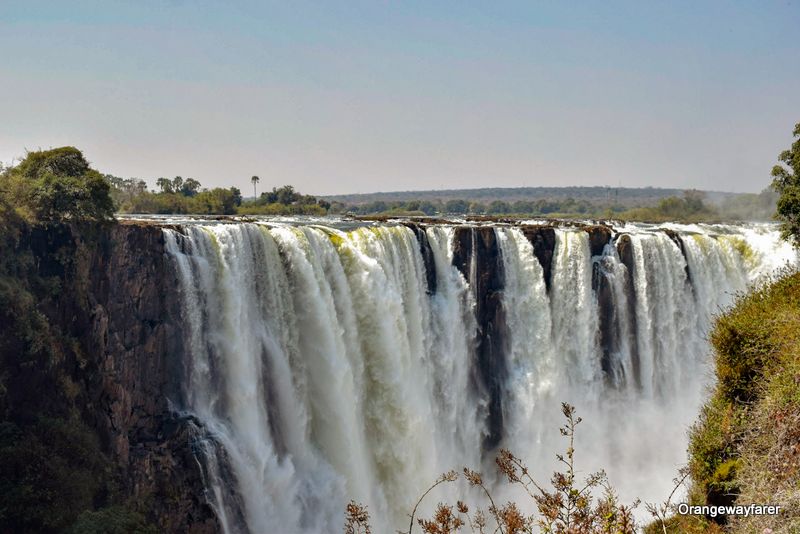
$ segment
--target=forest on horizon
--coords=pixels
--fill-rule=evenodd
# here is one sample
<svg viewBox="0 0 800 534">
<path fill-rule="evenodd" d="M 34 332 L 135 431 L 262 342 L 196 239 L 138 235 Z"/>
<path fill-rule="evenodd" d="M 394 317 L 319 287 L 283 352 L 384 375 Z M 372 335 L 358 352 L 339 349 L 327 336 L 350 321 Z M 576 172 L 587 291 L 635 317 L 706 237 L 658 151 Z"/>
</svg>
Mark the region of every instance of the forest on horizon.
<svg viewBox="0 0 800 534">
<path fill-rule="evenodd" d="M 111 186 L 116 208 L 120 213 L 145 214 L 272 215 L 290 215 L 417 216 L 490 216 L 568 218 L 602 218 L 648 222 L 661 222 L 672 220 L 681 222 L 772 221 L 778 195 L 768 187 L 759 194 L 646 187 L 636 188 L 587 187 L 581 186 L 462 189 L 317 196 L 301 193 L 290 184 L 259 192 L 257 187 L 261 180 L 256 175 L 251 178 L 254 196 L 247 198 L 238 187 L 206 189 L 194 178 L 158 178 L 156 191 L 149 189 L 146 181 L 135 178 L 121 178 L 106 173 L 105 177 Z"/>
</svg>

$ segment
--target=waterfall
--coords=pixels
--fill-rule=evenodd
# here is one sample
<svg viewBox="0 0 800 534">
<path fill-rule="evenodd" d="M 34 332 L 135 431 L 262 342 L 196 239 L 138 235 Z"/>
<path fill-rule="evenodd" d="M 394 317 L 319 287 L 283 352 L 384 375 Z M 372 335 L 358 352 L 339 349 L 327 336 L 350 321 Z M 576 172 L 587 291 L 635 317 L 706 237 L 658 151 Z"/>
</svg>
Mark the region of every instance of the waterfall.
<svg viewBox="0 0 800 534">
<path fill-rule="evenodd" d="M 440 473 L 465 466 L 482 470 L 501 497 L 519 498 L 494 476 L 493 458 L 498 447 L 507 447 L 526 460 L 539 480 L 546 482 L 564 445 L 559 433 L 561 401 L 573 403 L 585 422 L 578 429 L 576 460 L 582 473 L 604 468 L 623 499 L 663 500 L 685 455 L 686 433 L 711 378 L 706 336 L 713 316 L 752 282 L 797 257 L 772 226 L 620 226 L 601 234 L 579 227 L 480 226 L 392 224 L 351 229 L 285 222 L 231 223 L 188 223 L 163 230 L 179 285 L 185 341 L 183 395 L 174 403 L 197 421 L 195 452 L 203 469 L 208 500 L 226 533 L 340 533 L 345 504 L 352 499 L 369 506 L 374 532 L 391 532 L 404 526 L 417 499 Z M 475 500 L 477 495 L 460 483 L 439 488 L 422 507 L 428 512 L 438 500 Z"/>
</svg>

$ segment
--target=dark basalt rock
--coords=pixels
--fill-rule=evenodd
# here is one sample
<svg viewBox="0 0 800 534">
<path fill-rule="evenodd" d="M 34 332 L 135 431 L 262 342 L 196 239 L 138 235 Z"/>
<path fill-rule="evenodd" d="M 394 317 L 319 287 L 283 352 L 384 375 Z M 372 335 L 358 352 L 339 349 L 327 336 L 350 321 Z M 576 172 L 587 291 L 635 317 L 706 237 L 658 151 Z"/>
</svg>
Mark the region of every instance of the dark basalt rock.
<svg viewBox="0 0 800 534">
<path fill-rule="evenodd" d="M 457 267 L 464 277 L 469 281 L 471 276 L 470 271 L 470 267 L 473 245 L 473 228 L 466 226 L 455 227 L 453 243 L 453 257 L 452 264 Z"/>
<path fill-rule="evenodd" d="M 686 279 L 689 283 L 691 288 L 691 277 L 688 264 L 688 260 L 685 248 L 685 245 L 681 237 L 678 233 L 673 230 L 669 229 L 661 229 L 678 247 L 685 261 L 684 272 L 685 270 Z"/>
<path fill-rule="evenodd" d="M 616 315 L 613 291 L 611 283 L 599 263 L 594 263 L 593 284 L 596 290 L 598 305 L 598 312 L 600 339 L 600 343 L 602 350 L 601 366 L 605 376 L 613 378 L 614 371 L 611 361 L 611 355 L 619 350 L 620 344 L 619 319 Z"/>
<path fill-rule="evenodd" d="M 413 222 L 403 222 L 403 225 L 411 229 L 415 234 L 423 261 L 426 273 L 427 291 L 429 295 L 435 294 L 437 290 L 437 282 L 436 267 L 432 249 L 429 242 L 427 234 L 424 228 Z"/>
<path fill-rule="evenodd" d="M 548 291 L 550 290 L 552 277 L 552 266 L 556 240 L 555 231 L 553 227 L 534 225 L 520 226 L 521 231 L 532 244 L 534 253 L 543 270 L 545 284 Z"/>
<path fill-rule="evenodd" d="M 630 323 L 629 334 L 630 337 L 629 342 L 632 356 L 633 378 L 637 386 L 641 388 L 640 358 L 638 350 L 636 306 L 636 294 L 634 281 L 635 269 L 633 245 L 629 234 L 620 234 L 616 240 L 616 246 L 618 255 L 622 264 L 626 267 L 627 273 L 626 282 L 624 286 L 624 292 L 627 305 L 627 310 Z"/>
<path fill-rule="evenodd" d="M 612 235 L 612 231 L 610 227 L 603 225 L 593 225 L 591 226 L 584 226 L 583 230 L 587 232 L 589 236 L 589 244 L 592 257 L 593 256 L 601 256 L 605 247 L 611 241 Z"/>
<path fill-rule="evenodd" d="M 504 285 L 504 269 L 500 250 L 493 227 L 470 227 L 462 226 L 455 229 L 453 263 L 470 282 L 475 293 L 476 305 L 476 318 L 478 325 L 473 382 L 478 389 L 488 397 L 487 432 L 483 445 L 484 451 L 490 451 L 496 448 L 502 439 L 504 423 L 503 412 L 503 386 L 506 381 L 507 371 L 506 352 L 507 327 L 502 301 L 502 292 Z"/>
<path fill-rule="evenodd" d="M 630 284 L 625 288 L 622 301 L 614 290 L 610 270 L 613 266 L 611 257 L 608 256 L 594 263 L 597 281 L 595 290 L 597 295 L 600 344 L 602 352 L 601 365 L 606 380 L 613 387 L 621 387 L 627 380 L 632 380 L 639 386 L 639 360 L 636 335 L 635 306 Z M 626 376 L 624 368 L 618 363 L 614 361 L 614 355 L 620 353 L 626 340 L 632 354 L 632 371 L 634 376 Z M 623 314 L 625 309 L 631 319 L 627 321 Z M 629 327 L 627 333 L 625 328 L 626 322 Z"/>
<path fill-rule="evenodd" d="M 59 279 L 59 293 L 41 302 L 39 308 L 53 326 L 76 341 L 76 345 L 67 351 L 58 371 L 78 386 L 75 394 L 82 418 L 97 435 L 103 449 L 119 470 L 124 485 L 119 491 L 164 532 L 187 532 L 201 534 L 220 531 L 217 519 L 206 501 L 202 476 L 190 444 L 190 435 L 184 421 L 175 416 L 169 401 L 181 404 L 182 355 L 183 351 L 176 274 L 165 252 L 162 228 L 145 224 L 69 225 L 36 226 L 23 245 L 31 250 L 40 275 Z M 37 395 L 47 396 L 46 390 Z"/>
<path fill-rule="evenodd" d="M 630 276 L 630 283 L 633 284 L 634 263 L 633 252 L 633 245 L 630 236 L 627 234 L 620 234 L 616 242 L 617 251 L 621 261 L 626 267 Z"/>
<path fill-rule="evenodd" d="M 594 225 L 590 226 L 582 226 L 583 230 L 588 233 L 590 253 L 593 258 L 597 258 L 603 255 L 606 245 L 611 242 L 612 232 L 611 228 L 603 225 Z M 599 272 L 600 266 L 599 262 L 594 261 L 592 275 L 592 290 L 598 290 L 599 286 L 601 273 Z"/>
</svg>

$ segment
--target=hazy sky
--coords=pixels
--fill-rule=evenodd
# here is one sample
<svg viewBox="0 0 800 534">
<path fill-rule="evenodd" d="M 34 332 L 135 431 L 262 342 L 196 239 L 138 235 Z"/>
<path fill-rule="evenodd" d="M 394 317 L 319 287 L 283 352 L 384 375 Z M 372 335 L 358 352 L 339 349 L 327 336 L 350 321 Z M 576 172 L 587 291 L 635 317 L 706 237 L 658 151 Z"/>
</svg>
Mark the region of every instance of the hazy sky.
<svg viewBox="0 0 800 534">
<path fill-rule="evenodd" d="M 239 186 L 247 193 L 251 174 L 262 176 L 261 189 L 288 183 L 309 194 L 491 186 L 602 185 L 686 187 L 755 192 L 766 186 L 776 155 L 790 144 L 793 125 L 800 120 L 800 2 L 675 2 L 476 2 L 382 1 L 360 2 L 70 1 L 0 0 L 0 161 L 6 162 L 30 149 L 70 144 L 81 148 L 99 170 L 126 177 L 191 176 L 208 186 Z"/>
</svg>

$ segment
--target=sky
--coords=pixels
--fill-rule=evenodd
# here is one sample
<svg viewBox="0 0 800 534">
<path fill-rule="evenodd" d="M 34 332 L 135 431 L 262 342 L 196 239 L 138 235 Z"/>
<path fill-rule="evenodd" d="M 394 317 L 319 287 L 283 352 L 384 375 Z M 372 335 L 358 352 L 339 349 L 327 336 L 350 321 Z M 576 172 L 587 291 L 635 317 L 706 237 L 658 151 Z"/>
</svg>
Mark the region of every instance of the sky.
<svg viewBox="0 0 800 534">
<path fill-rule="evenodd" d="M 253 173 L 261 177 L 261 190 L 290 183 L 303 193 L 324 194 L 426 189 L 573 185 L 650 186 L 757 192 L 767 186 L 778 153 L 791 145 L 793 124 L 800 121 L 800 0 L 745 2 L 687 1 L 632 2 L 309 1 L 74 1 L 0 0 L 0 160 L 7 164 L 31 150 L 68 145 L 78 146 L 98 170 L 127 178 L 193 177 L 206 186 L 238 186 L 247 194 Z"/>
</svg>

